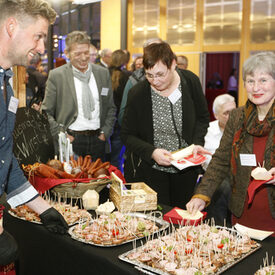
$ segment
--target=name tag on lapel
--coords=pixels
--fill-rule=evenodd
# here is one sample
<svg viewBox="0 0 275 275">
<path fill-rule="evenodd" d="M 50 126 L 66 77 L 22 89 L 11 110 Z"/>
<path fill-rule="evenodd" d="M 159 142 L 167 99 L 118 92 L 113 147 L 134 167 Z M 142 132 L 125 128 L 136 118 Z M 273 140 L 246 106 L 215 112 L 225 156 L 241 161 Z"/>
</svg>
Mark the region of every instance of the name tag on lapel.
<svg viewBox="0 0 275 275">
<path fill-rule="evenodd" d="M 19 101 L 18 99 L 12 96 L 10 99 L 9 106 L 8 105 L 8 110 L 11 112 L 16 113 L 18 107 Z"/>
<path fill-rule="evenodd" d="M 256 158 L 255 154 L 240 154 L 240 161 L 242 166 L 257 166 L 256 163 Z"/>
<path fill-rule="evenodd" d="M 102 88 L 101 95 L 104 96 L 108 96 L 109 88 Z"/>
</svg>

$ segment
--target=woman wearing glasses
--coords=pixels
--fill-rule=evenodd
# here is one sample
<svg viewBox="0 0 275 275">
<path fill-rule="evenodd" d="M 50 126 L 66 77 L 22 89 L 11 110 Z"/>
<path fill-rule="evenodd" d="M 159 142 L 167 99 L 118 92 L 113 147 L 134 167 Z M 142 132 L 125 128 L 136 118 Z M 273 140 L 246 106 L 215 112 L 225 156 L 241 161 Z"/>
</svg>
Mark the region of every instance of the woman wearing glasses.
<svg viewBox="0 0 275 275">
<path fill-rule="evenodd" d="M 231 173 L 231 186 L 232 192 L 229 207 L 232 213 L 232 225 L 238 223 L 252 228 L 271 231 L 275 231 L 275 188 L 274 184 L 275 166 L 275 104 L 274 100 L 275 96 L 275 54 L 270 52 L 263 52 L 252 56 L 245 61 L 243 68 L 243 79 L 247 93 L 248 98 L 246 105 L 231 111 L 220 145 L 213 157 L 200 184 L 191 201 L 187 205 L 188 212 L 195 212 L 204 208 L 210 201 L 212 195 L 219 184 L 221 183 L 228 173 Z M 258 186 L 251 176 L 251 171 L 258 165 L 265 167 L 268 172 L 267 176 L 273 179 L 262 185 Z"/>
<path fill-rule="evenodd" d="M 175 56 L 170 47 L 166 42 L 148 45 L 144 50 L 143 63 L 147 79 L 139 83 L 134 86 L 129 94 L 122 125 L 121 136 L 126 148 L 125 177 L 128 182 L 143 181 L 158 193 L 158 201 L 167 205 L 183 207 L 192 196 L 198 175 L 200 171 L 200 167 L 193 167 L 180 171 L 171 165 L 172 156 L 171 152 L 188 146 L 192 144 L 196 144 L 195 149 L 202 152 L 203 148 L 199 145 L 204 145 L 204 136 L 207 130 L 209 120 L 209 116 L 206 101 L 198 77 L 189 71 L 176 68 L 176 63 Z"/>
</svg>

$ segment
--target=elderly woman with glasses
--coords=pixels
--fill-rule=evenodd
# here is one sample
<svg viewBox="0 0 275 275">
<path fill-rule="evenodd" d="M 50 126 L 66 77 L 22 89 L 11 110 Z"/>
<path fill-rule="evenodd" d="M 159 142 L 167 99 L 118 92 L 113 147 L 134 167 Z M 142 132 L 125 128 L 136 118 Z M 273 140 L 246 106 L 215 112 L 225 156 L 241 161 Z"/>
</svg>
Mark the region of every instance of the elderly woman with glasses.
<svg viewBox="0 0 275 275">
<path fill-rule="evenodd" d="M 232 213 L 232 225 L 238 223 L 250 227 L 262 230 L 275 231 L 275 188 L 274 184 L 275 166 L 275 104 L 274 100 L 275 96 L 275 54 L 270 52 L 263 52 L 252 56 L 245 61 L 243 68 L 243 79 L 247 93 L 248 99 L 245 106 L 232 110 L 229 116 L 220 145 L 213 157 L 200 184 L 195 193 L 192 199 L 187 205 L 187 210 L 194 213 L 198 210 L 202 210 L 208 204 L 215 190 L 227 175 L 231 173 L 231 196 L 229 207 Z M 272 179 L 265 183 L 253 180 L 251 173 L 256 166 L 261 166 L 266 168 L 266 179 Z"/>
<path fill-rule="evenodd" d="M 176 58 L 169 45 L 165 42 L 150 44 L 144 50 L 143 63 L 145 71 L 146 79 L 135 85 L 129 94 L 121 130 L 121 136 L 126 148 L 125 177 L 128 182 L 143 181 L 158 193 L 158 201 L 167 205 L 183 207 L 192 196 L 200 170 L 199 166 L 185 169 L 181 171 L 171 165 L 172 156 L 171 152 L 195 143 L 195 150 L 203 152 L 204 137 L 208 128 L 209 115 L 205 98 L 198 77 L 189 71 L 178 69 L 176 65 Z"/>
</svg>

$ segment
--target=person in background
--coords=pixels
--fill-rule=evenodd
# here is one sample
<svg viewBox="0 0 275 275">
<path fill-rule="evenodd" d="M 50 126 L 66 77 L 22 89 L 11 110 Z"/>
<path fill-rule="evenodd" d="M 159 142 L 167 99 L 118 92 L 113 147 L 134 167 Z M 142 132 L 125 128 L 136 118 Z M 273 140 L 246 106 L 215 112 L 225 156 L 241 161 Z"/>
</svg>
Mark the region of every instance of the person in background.
<svg viewBox="0 0 275 275">
<path fill-rule="evenodd" d="M 100 53 L 100 60 L 99 65 L 105 68 L 108 68 L 110 66 L 112 58 L 112 50 L 107 48 L 103 49 Z"/>
<path fill-rule="evenodd" d="M 228 87 L 227 85 L 228 94 L 229 94 L 234 97 L 237 104 L 238 106 L 238 85 L 237 74 L 237 70 L 234 68 L 233 68 L 230 74 L 228 81 Z"/>
<path fill-rule="evenodd" d="M 106 153 L 110 151 L 108 140 L 111 135 L 115 121 L 115 116 L 116 108 L 113 101 L 112 85 L 110 75 L 108 70 L 97 65 L 90 63 L 90 38 L 85 32 L 79 31 L 73 31 L 67 35 L 65 53 L 70 60 L 70 62 L 62 66 L 50 71 L 46 87 L 46 94 L 42 106 L 42 110 L 45 110 L 48 116 L 52 135 L 55 141 L 56 150 L 59 131 L 66 131 L 73 146 L 73 150 L 76 155 L 81 156 L 91 155 L 93 160 L 100 158 L 104 161 Z"/>
<path fill-rule="evenodd" d="M 90 61 L 93 65 L 94 64 L 96 63 L 97 53 L 97 48 L 92 44 L 90 44 Z"/>
<path fill-rule="evenodd" d="M 175 56 L 168 43 L 163 42 L 150 44 L 144 50 L 143 62 L 146 76 L 146 80 L 140 82 L 134 86 L 129 94 L 126 107 L 121 130 L 121 138 L 126 148 L 126 157 L 124 169 L 124 174 L 127 182 L 134 182 L 139 181 L 144 182 L 157 192 L 159 202 L 169 205 L 182 207 L 192 196 L 197 178 L 201 168 L 193 167 L 180 171 L 171 165 L 172 156 L 171 152 L 195 144 L 196 151 L 206 152 L 200 145 L 204 145 L 204 138 L 208 126 L 209 116 L 207 105 L 198 77 L 189 71 L 176 68 Z"/>
<path fill-rule="evenodd" d="M 133 73 L 127 69 L 128 64 L 130 60 L 130 56 L 131 56 L 129 51 L 126 49 L 123 50 L 123 51 L 125 54 L 125 59 L 124 64 L 122 68 L 122 69 L 124 72 L 125 73 L 129 76 L 128 77 Z"/>
<path fill-rule="evenodd" d="M 39 54 L 37 54 L 30 60 L 30 64 L 27 69 L 28 76 L 29 74 L 27 85 L 26 83 L 26 87 L 31 89 L 33 93 L 33 95 L 36 95 L 41 97 L 44 98 L 45 90 L 45 86 L 47 78 L 41 73 L 40 73 L 38 69 L 41 63 L 41 58 Z"/>
<path fill-rule="evenodd" d="M 65 58 L 61 57 L 57 57 L 55 60 L 54 68 L 57 68 L 67 63 Z"/>
<path fill-rule="evenodd" d="M 0 154 L 0 202 L 5 192 L 7 203 L 13 208 L 19 205 L 25 204 L 39 214 L 42 222 L 49 231 L 63 234 L 67 232 L 68 226 L 61 214 L 53 208 L 39 195 L 35 189 L 25 177 L 13 153 L 13 131 L 18 103 L 18 99 L 13 96 L 13 92 L 8 80 L 12 75 L 10 68 L 16 65 L 28 66 L 31 59 L 37 54 L 42 54 L 45 49 L 45 42 L 47 35 L 49 25 L 54 23 L 56 16 L 55 11 L 49 7 L 48 3 L 40 0 L 15 0 L 13 1 L 0 1 L 0 86 L 0 135 L 1 139 Z M 0 265 L 5 265 L 9 264 L 15 260 L 17 253 L 17 245 L 13 237 L 0 224 Z"/>
<path fill-rule="evenodd" d="M 212 78 L 208 81 L 207 86 L 208 89 L 223 89 L 223 80 L 221 78 L 220 74 L 217 72 L 215 72 L 212 76 Z"/>
<path fill-rule="evenodd" d="M 137 70 L 141 68 L 143 68 L 143 57 L 141 56 L 137 56 L 132 64 L 132 66 L 131 66 L 133 73 L 136 69 Z"/>
<path fill-rule="evenodd" d="M 28 108 L 31 108 L 41 113 L 41 108 L 43 100 L 42 98 L 38 96 L 34 96 L 30 102 L 28 106 L 30 107 Z"/>
<path fill-rule="evenodd" d="M 111 64 L 109 69 L 112 81 L 112 85 L 114 100 L 117 110 L 116 114 L 116 118 L 117 118 L 119 111 L 123 93 L 124 89 L 129 77 L 127 73 L 123 69 L 125 62 L 125 52 L 122 50 L 117 50 L 113 52 Z M 110 139 L 111 143 L 111 147 L 110 160 L 111 164 L 123 171 L 123 159 L 124 147 L 122 142 L 120 138 L 120 126 L 116 120 L 114 131 Z"/>
<path fill-rule="evenodd" d="M 236 108 L 235 98 L 227 94 L 223 94 L 216 97 L 213 103 L 213 112 L 216 119 L 215 121 L 210 122 L 205 138 L 204 148 L 212 154 L 214 154 L 216 150 L 219 146 L 224 130 L 226 124 L 229 117 L 229 113 Z M 230 215 L 228 209 L 228 205 L 231 192 L 230 185 L 229 177 L 226 177 L 222 183 L 216 191 L 213 196 L 210 204 L 207 209 L 207 218 L 214 218 L 216 224 L 223 225 L 225 219 L 229 225 L 230 223 Z M 202 166 L 205 171 L 207 168 L 212 157 L 208 155 L 206 160 Z"/>
<path fill-rule="evenodd" d="M 137 83 L 146 79 L 145 75 L 145 71 L 143 67 L 142 65 L 142 67 L 134 71 L 129 78 L 124 89 L 122 100 L 121 102 L 120 109 L 118 117 L 118 122 L 121 126 L 127 99 L 129 90 Z M 145 44 L 144 42 L 143 48 L 144 48 L 149 45 L 155 43 L 159 43 L 163 41 L 159 38 L 151 38 L 153 39 L 149 39 Z"/>
<path fill-rule="evenodd" d="M 188 66 L 188 59 L 187 57 L 183 55 L 179 55 L 178 57 L 177 55 L 177 64 L 178 68 L 183 69 L 185 69 L 186 70 Z"/>
<path fill-rule="evenodd" d="M 275 104 L 274 100 L 275 96 L 275 54 L 271 52 L 261 52 L 250 57 L 244 62 L 243 69 L 243 79 L 247 94 L 248 99 L 245 105 L 231 111 L 219 147 L 214 154 L 203 178 L 190 202 L 186 205 L 187 209 L 190 213 L 194 213 L 198 210 L 202 210 L 210 203 L 212 195 L 225 178 L 230 174 L 231 194 L 229 206 L 232 216 L 232 225 L 238 223 L 245 226 L 260 230 L 275 231 L 275 188 L 274 184 L 275 166 L 275 116 Z M 251 171 L 259 164 L 265 168 L 273 177 L 273 179 L 257 188 L 251 176 Z M 256 191 L 253 200 L 248 200 L 248 193 L 250 194 Z"/>
</svg>

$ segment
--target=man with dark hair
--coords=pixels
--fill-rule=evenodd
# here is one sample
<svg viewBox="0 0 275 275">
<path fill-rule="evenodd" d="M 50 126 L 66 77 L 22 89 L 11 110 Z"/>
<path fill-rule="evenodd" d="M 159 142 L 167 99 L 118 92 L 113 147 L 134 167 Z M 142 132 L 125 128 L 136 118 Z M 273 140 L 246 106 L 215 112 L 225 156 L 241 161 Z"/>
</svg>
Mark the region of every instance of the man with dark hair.
<svg viewBox="0 0 275 275">
<path fill-rule="evenodd" d="M 0 202 L 4 192 L 7 194 L 6 199 L 12 208 L 22 204 L 25 204 L 39 214 L 42 222 L 50 232 L 66 233 L 69 228 L 63 217 L 42 198 L 24 176 L 13 153 L 13 131 L 18 103 L 18 99 L 13 96 L 13 92 L 8 80 L 12 75 L 10 68 L 15 65 L 20 65 L 27 66 L 32 58 L 38 53 L 42 54 L 45 48 L 44 44 L 46 39 L 49 25 L 54 23 L 56 16 L 55 11 L 49 7 L 48 3 L 41 0 L 20 0 L 6 1 L 0 0 L 0 104 Z M 5 265 L 11 263 L 16 257 L 17 244 L 13 238 L 0 224 L 0 265 Z"/>
</svg>

